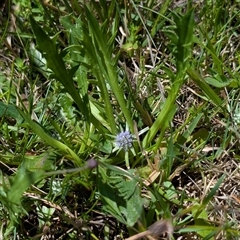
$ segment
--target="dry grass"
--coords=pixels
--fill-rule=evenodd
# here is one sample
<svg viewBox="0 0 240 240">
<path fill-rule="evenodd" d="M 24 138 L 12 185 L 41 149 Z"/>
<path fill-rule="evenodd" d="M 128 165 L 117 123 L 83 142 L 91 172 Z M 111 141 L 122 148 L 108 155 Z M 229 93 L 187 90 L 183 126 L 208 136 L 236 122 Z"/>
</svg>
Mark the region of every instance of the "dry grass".
<svg viewBox="0 0 240 240">
<path fill-rule="evenodd" d="M 239 142 L 238 125 L 233 123 L 234 112 L 238 105 L 238 89 L 230 84 L 220 88 L 208 84 L 222 100 L 222 106 L 215 106 L 195 81 L 186 74 L 186 80 L 180 89 L 176 103 L 178 109 L 165 133 L 159 149 L 152 150 L 161 134 L 159 130 L 149 150 L 139 149 L 140 158 L 131 164 L 140 168 L 147 167 L 152 170 L 142 180 L 148 180 L 147 186 L 142 188 L 142 196 L 146 196 L 147 202 L 154 194 L 148 190 L 158 191 L 166 181 L 171 181 L 178 197 L 182 202 L 182 206 L 177 205 L 171 198 L 166 200 L 166 204 L 175 225 L 173 238 L 178 240 L 187 239 L 204 239 L 201 235 L 189 232 L 185 233 L 179 233 L 179 229 L 188 226 L 194 226 L 199 224 L 193 216 L 186 224 L 178 224 L 193 213 L 190 209 L 195 205 L 201 206 L 223 175 L 224 179 L 214 195 L 204 207 L 208 217 L 200 219 L 217 228 L 214 239 L 238 239 L 234 236 L 227 235 L 225 229 L 233 229 L 232 233 L 238 234 L 240 230 L 240 189 Z M 77 239 L 135 239 L 128 234 L 135 235 L 147 227 L 168 214 L 160 209 L 153 213 L 152 222 L 138 223 L 132 231 L 110 214 L 102 210 L 103 205 L 98 194 L 96 172 L 91 180 L 73 178 L 72 190 L 66 189 L 66 196 L 61 199 L 60 195 L 47 199 L 49 187 L 54 178 L 46 180 L 43 186 L 38 188 L 39 192 L 35 194 L 30 191 L 24 192 L 24 201 L 28 202 L 28 216 L 21 217 L 17 228 L 19 239 L 68 239 L 72 235 Z M 116 38 L 117 48 L 122 48 L 117 67 L 127 80 L 123 85 L 125 97 L 133 98 L 134 104 L 134 120 L 138 122 L 138 130 L 151 127 L 161 111 L 164 103 L 169 96 L 169 91 L 171 87 L 171 74 L 177 73 L 176 62 L 169 46 L 171 42 L 161 29 L 153 36 L 153 42 L 148 36 L 145 47 L 140 44 L 148 33 L 140 21 L 132 23 L 141 25 L 137 31 L 131 30 L 131 26 L 125 26 Z M 53 84 L 52 89 L 48 88 L 51 81 L 35 69 L 27 53 L 29 49 L 29 42 L 7 32 L 1 40 L 2 46 L 0 50 L 0 87 L 1 102 L 13 104 L 21 108 L 36 107 L 48 95 L 47 102 L 62 90 Z M 232 20 L 230 26 L 228 20 L 219 29 L 219 37 L 212 40 L 212 45 L 218 54 L 217 58 L 221 59 L 222 72 L 225 78 L 236 80 L 239 75 L 239 31 L 237 27 L 239 7 L 236 2 L 232 7 L 226 4 L 229 8 L 229 14 L 228 18 Z M 16 136 L 5 140 L 6 133 L 3 128 L 5 122 L 11 130 L 15 125 L 16 121 L 11 122 L 8 116 L 2 115 L 1 126 L 4 133 L 1 137 L 2 147 L 0 151 L 1 160 L 4 166 L 3 172 L 8 179 L 12 174 L 13 170 L 11 163 L 6 162 L 6 149 L 10 148 L 11 155 L 18 155 L 23 145 L 27 154 L 36 156 L 50 147 L 34 135 L 35 142 L 28 137 L 29 145 L 20 139 L 21 133 L 16 131 Z M 191 62 L 204 79 L 217 75 L 220 68 L 204 44 L 202 45 L 195 42 Z M 204 15 L 204 3 L 194 2 L 196 9 L 196 23 L 209 29 L 209 33 L 215 35 L 206 19 L 210 11 Z M 124 35 L 127 30 L 133 31 L 136 36 L 137 50 L 123 48 L 128 38 Z M 173 162 L 169 176 L 163 162 L 171 158 L 168 154 L 171 141 L 173 142 Z M 42 220 L 39 213 L 39 207 L 46 207 L 52 210 L 48 221 L 40 224 Z M 186 1 L 173 2 L 171 11 L 185 12 L 187 8 Z M 97 150 L 92 145 L 86 150 L 94 156 L 110 158 L 116 153 L 106 154 Z M 62 169 L 73 165 L 57 152 L 56 162 Z M 8 25 L 8 32 L 13 32 L 16 26 L 16 20 L 13 15 Z M 196 26 L 194 35 L 207 41 L 203 33 Z M 48 121 L 54 114 L 49 108 L 46 112 L 46 126 L 51 125 Z M 8 94 L 6 88 L 9 83 L 13 86 L 16 95 Z M 64 45 L 68 46 L 67 35 L 61 36 L 60 46 L 65 39 Z M 32 112 L 32 118 L 37 121 L 39 114 L 38 110 Z M 160 9 L 164 1 L 159 1 L 152 10 Z M 4 213 L 1 217 L 2 227 L 10 219 L 5 219 Z M 146 217 L 152 203 L 145 206 L 144 213 Z M 192 125 L 198 114 L 202 114 L 198 122 Z M 166 17 L 171 17 L 170 11 L 165 11 Z M 167 27 L 172 23 L 168 20 L 164 23 Z M 185 213 L 178 212 L 179 208 L 185 209 Z M 61 175 L 60 179 L 64 182 L 65 175 Z M 2 22 L 7 20 L 1 15 Z M 94 186 L 87 185 L 89 180 Z M 97 101 L 100 95 L 96 91 Z M 47 104 L 56 104 L 55 100 Z M 137 15 L 132 5 L 132 12 Z M 95 80 L 90 71 L 89 76 Z M 137 141 L 143 140 L 141 135 Z M 146 233 L 151 234 L 151 229 Z M 71 139 L 77 139 L 74 135 Z M 123 166 L 117 163 L 113 165 Z"/>
</svg>

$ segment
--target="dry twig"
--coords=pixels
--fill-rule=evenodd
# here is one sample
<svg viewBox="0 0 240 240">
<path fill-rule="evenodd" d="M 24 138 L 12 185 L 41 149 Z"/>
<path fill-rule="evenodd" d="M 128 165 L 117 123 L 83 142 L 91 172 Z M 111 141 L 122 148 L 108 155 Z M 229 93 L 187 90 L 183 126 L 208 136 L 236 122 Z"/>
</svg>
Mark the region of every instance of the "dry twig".
<svg viewBox="0 0 240 240">
<path fill-rule="evenodd" d="M 148 230 L 145 231 L 137 234 L 126 239 L 124 240 L 136 240 L 145 237 L 149 235 L 156 237 L 157 237 L 164 234 L 165 232 L 168 236 L 168 238 L 169 240 L 173 232 L 173 226 L 171 222 L 172 221 L 166 220 L 160 220 L 156 222 L 149 227 Z"/>
</svg>

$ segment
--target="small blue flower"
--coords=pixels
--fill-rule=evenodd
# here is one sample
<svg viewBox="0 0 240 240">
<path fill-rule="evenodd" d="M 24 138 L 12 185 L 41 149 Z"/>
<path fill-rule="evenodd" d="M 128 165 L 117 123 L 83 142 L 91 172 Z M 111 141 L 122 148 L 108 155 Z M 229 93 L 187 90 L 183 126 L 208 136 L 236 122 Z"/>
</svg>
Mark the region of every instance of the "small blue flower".
<svg viewBox="0 0 240 240">
<path fill-rule="evenodd" d="M 120 133 L 116 136 L 115 143 L 118 148 L 122 148 L 126 151 L 130 148 L 132 147 L 133 140 L 133 136 L 129 131 L 125 131 Z"/>
</svg>

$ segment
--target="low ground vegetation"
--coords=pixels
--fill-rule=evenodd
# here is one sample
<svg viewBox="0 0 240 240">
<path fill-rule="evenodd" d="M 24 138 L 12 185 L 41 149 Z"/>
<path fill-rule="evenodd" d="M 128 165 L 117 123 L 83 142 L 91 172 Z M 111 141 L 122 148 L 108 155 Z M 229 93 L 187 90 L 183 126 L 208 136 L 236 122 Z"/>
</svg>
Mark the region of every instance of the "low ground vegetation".
<svg viewBox="0 0 240 240">
<path fill-rule="evenodd" d="M 147 1 L 121 0 L 79 1 L 75 0 L 23 1 L 1 1 L 0 20 L 1 24 L 0 75 L 0 162 L 1 166 L 0 205 L 0 239 L 136 239 L 142 237 L 149 239 L 239 239 L 240 233 L 239 143 L 240 105 L 239 101 L 240 57 L 239 45 L 240 31 L 240 2 L 219 0 L 185 1 Z"/>
</svg>

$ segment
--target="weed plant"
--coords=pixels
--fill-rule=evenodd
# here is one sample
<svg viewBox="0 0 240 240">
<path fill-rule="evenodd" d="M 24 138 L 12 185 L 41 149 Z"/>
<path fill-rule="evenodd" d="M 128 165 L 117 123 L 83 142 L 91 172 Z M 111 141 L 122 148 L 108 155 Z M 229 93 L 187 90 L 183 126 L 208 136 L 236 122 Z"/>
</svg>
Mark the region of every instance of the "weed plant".
<svg viewBox="0 0 240 240">
<path fill-rule="evenodd" d="M 0 57 L 0 162 L 1 166 L 0 205 L 0 239 L 136 239 L 140 236 L 146 235 L 171 239 L 239 239 L 240 229 L 239 148 L 239 118 L 240 55 L 239 46 L 240 2 L 219 0 L 185 1 L 155 1 L 113 0 L 85 1 L 69 0 L 32 1 L 12 1 L 2 4 L 0 19 L 2 25 Z"/>
</svg>

